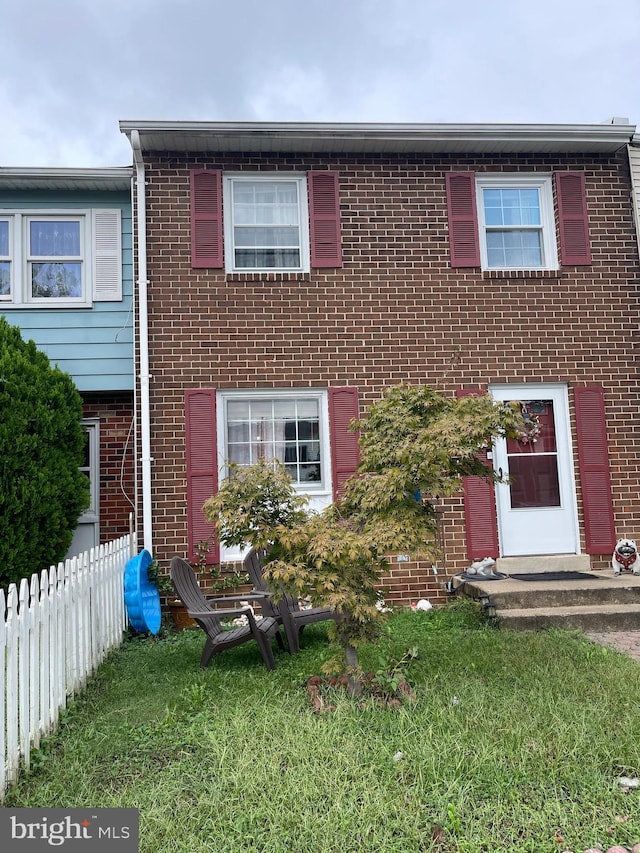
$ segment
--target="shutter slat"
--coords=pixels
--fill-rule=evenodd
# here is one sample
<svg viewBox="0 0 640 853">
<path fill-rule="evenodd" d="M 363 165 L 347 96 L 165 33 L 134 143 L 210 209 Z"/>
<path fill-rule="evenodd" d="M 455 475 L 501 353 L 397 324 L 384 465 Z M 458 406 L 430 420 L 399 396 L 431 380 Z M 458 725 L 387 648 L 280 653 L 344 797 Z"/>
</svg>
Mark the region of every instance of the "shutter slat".
<svg viewBox="0 0 640 853">
<path fill-rule="evenodd" d="M 220 170 L 191 170 L 190 175 L 191 233 L 191 268 L 221 268 L 223 264 L 222 197 L 222 178 Z"/>
<path fill-rule="evenodd" d="M 447 205 L 448 215 L 450 255 L 451 267 L 479 267 L 481 263 L 480 258 L 475 189 L 475 174 L 471 172 L 451 172 L 446 174 Z"/>
<path fill-rule="evenodd" d="M 329 406 L 333 491 L 334 501 L 342 495 L 345 481 L 356 472 L 360 457 L 357 433 L 349 432 L 348 427 L 352 420 L 359 417 L 358 389 L 354 387 L 329 388 Z"/>
<path fill-rule="evenodd" d="M 463 478 L 465 522 L 467 553 L 468 559 L 473 560 L 489 557 L 497 558 L 499 554 L 498 534 L 495 489 L 493 482 L 478 476 L 472 475 Z M 460 397 L 479 394 L 478 390 L 462 388 L 457 390 L 456 396 Z M 487 451 L 478 454 L 478 459 L 491 468 L 491 462 L 488 458 Z"/>
<path fill-rule="evenodd" d="M 187 390 L 185 397 L 186 425 L 187 518 L 188 559 L 193 560 L 197 558 L 197 545 L 204 540 L 212 542 L 207 554 L 208 562 L 214 563 L 219 561 L 219 546 L 213 539 L 214 525 L 205 518 L 202 508 L 205 501 L 217 491 L 218 481 L 216 429 L 216 394 L 214 389 Z"/>
<path fill-rule="evenodd" d="M 616 542 L 606 426 L 606 416 L 603 389 L 599 386 L 577 386 L 574 390 L 579 469 L 583 500 L 586 548 L 587 553 L 600 555 L 612 553 Z"/>
<path fill-rule="evenodd" d="M 591 257 L 585 183 L 585 177 L 583 172 L 555 172 L 557 196 L 561 258 L 562 265 L 591 265 Z"/>
<path fill-rule="evenodd" d="M 342 257 L 340 223 L 339 194 L 339 177 L 337 172 L 324 172 L 310 171 L 308 177 L 310 221 L 311 265 L 316 268 L 337 268 L 342 266 Z"/>
</svg>

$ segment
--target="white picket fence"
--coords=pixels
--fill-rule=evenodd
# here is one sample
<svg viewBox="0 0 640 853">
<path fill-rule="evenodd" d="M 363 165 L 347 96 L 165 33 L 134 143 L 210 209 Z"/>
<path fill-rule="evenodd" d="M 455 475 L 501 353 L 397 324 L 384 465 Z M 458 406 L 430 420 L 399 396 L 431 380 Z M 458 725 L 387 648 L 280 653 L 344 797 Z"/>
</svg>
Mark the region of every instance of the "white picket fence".
<svg viewBox="0 0 640 853">
<path fill-rule="evenodd" d="M 21 763 L 28 772 L 31 750 L 39 747 L 40 739 L 56 728 L 60 711 L 82 686 L 111 649 L 121 644 L 127 623 L 123 591 L 123 574 L 126 563 L 135 553 L 135 535 L 131 534 L 101 546 L 22 581 L 19 586 L 11 584 L 6 592 L 0 588 L 0 685 L 2 697 L 0 704 L 0 799 L 17 779 Z"/>
</svg>

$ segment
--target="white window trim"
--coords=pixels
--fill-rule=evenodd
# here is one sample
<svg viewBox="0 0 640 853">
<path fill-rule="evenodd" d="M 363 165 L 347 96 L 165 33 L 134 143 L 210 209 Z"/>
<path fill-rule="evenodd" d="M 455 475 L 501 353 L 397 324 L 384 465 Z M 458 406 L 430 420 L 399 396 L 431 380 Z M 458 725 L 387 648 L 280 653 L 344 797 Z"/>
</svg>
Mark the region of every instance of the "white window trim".
<svg viewBox="0 0 640 853">
<path fill-rule="evenodd" d="M 8 256 L 0 255 L 0 261 L 5 262 L 9 262 L 10 274 L 10 293 L 6 295 L 0 294 L 0 304 L 4 303 L 8 303 L 12 300 L 15 289 L 15 254 L 14 250 L 15 244 L 15 240 L 14 233 L 15 229 L 13 216 L 2 213 L 0 216 L 0 222 L 8 222 Z"/>
<path fill-rule="evenodd" d="M 483 270 L 505 270 L 520 269 L 553 270 L 559 269 L 553 197 L 552 176 L 548 174 L 532 173 L 521 173 L 499 174 L 476 174 L 476 203 L 478 220 L 481 266 Z M 538 189 L 540 202 L 543 264 L 536 267 L 491 267 L 488 263 L 483 196 L 482 189 L 496 189 L 501 187 L 508 188 Z"/>
<path fill-rule="evenodd" d="M 227 401 L 243 399 L 312 398 L 319 400 L 322 481 L 316 485 L 312 483 L 294 484 L 295 491 L 309 498 L 309 508 L 311 512 L 319 512 L 329 506 L 333 501 L 331 459 L 331 450 L 329 432 L 328 392 L 324 389 L 259 389 L 217 390 L 216 398 L 217 444 L 219 483 L 227 477 L 227 463 L 228 455 L 226 449 L 227 440 L 226 421 Z M 237 546 L 227 547 L 221 546 L 221 561 L 234 561 L 243 559 L 248 551 Z"/>
<path fill-rule="evenodd" d="M 218 466 L 220 479 L 226 479 L 228 464 L 227 439 L 227 403 L 234 400 L 255 399 L 273 400 L 278 399 L 313 399 L 318 401 L 319 417 L 319 428 L 321 451 L 321 481 L 316 484 L 312 482 L 293 485 L 297 492 L 311 496 L 332 495 L 328 406 L 328 395 L 326 390 L 293 388 L 288 390 L 278 389 L 274 390 L 266 389 L 218 390 L 217 395 L 217 438 Z"/>
<path fill-rule="evenodd" d="M 99 523 L 99 474 L 100 452 L 100 420 L 91 418 L 81 420 L 88 437 L 89 461 L 89 466 L 80 466 L 80 470 L 88 474 L 90 486 L 90 504 L 80 517 L 77 523 Z"/>
<path fill-rule="evenodd" d="M 309 214 L 308 207 L 307 179 L 305 174 L 292 172 L 243 172 L 235 173 L 231 172 L 223 174 L 223 207 L 225 272 L 230 273 L 302 273 L 310 271 Z M 295 181 L 298 186 L 298 201 L 300 236 L 300 265 L 295 267 L 235 267 L 235 260 L 233 206 L 232 199 L 232 183 L 245 180 L 246 182 L 269 181 Z"/>
<path fill-rule="evenodd" d="M 122 212 L 118 207 L 105 208 L 34 208 L 0 209 L 0 220 L 9 222 L 9 242 L 11 270 L 11 295 L 0 297 L 0 305 L 3 309 L 52 309 L 91 308 L 94 302 L 122 301 L 122 245 L 121 230 Z M 31 284 L 29 280 L 28 223 L 35 219 L 77 220 L 81 222 L 81 236 L 83 276 L 83 291 L 81 297 L 65 297 L 34 298 L 31 294 Z"/>
<path fill-rule="evenodd" d="M 40 307 L 48 307 L 54 305 L 61 307 L 78 306 L 86 307 L 91 304 L 92 283 L 91 270 L 91 220 L 90 211 L 39 212 L 29 210 L 22 213 L 22 229 L 23 251 L 19 257 L 22 263 L 20 279 L 17 283 L 18 287 L 22 286 L 22 296 L 23 304 Z M 82 295 L 78 297 L 33 297 L 31 290 L 31 282 L 29 274 L 30 265 L 38 260 L 38 256 L 31 255 L 29 239 L 29 226 L 31 221 L 46 221 L 48 220 L 78 222 L 80 226 L 80 235 L 81 255 L 76 258 L 61 257 L 60 261 L 80 262 L 82 269 Z M 44 262 L 51 262 L 51 258 L 47 258 Z"/>
</svg>

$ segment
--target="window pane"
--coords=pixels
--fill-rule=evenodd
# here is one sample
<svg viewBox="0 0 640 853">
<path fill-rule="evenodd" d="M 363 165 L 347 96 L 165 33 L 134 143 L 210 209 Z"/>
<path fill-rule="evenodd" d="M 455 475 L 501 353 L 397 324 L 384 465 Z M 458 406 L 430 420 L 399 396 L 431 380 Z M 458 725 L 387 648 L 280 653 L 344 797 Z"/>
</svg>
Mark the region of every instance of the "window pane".
<svg viewBox="0 0 640 853">
<path fill-rule="evenodd" d="M 229 400 L 227 404 L 227 416 L 229 420 L 249 419 L 249 401 L 233 401 Z"/>
<path fill-rule="evenodd" d="M 290 247 L 297 248 L 298 244 L 298 229 L 285 227 L 278 228 L 256 227 L 243 226 L 234 228 L 234 240 L 237 248 L 256 247 L 263 247 L 267 248 L 276 247 Z"/>
<path fill-rule="evenodd" d="M 276 398 L 228 402 L 227 415 L 241 411 L 248 416 L 241 421 L 229 419 L 227 423 L 227 452 L 229 460 L 245 466 L 261 458 L 268 459 L 277 458 L 282 462 L 295 482 L 319 482 L 321 478 L 321 450 L 319 420 L 319 402 L 315 399 Z"/>
<path fill-rule="evenodd" d="M 300 252 L 296 250 L 268 250 L 264 249 L 258 250 L 242 249 L 236 251 L 235 255 L 237 268 L 248 269 L 254 269 L 271 268 L 282 269 L 291 268 L 298 269 L 300 266 Z"/>
<path fill-rule="evenodd" d="M 30 221 L 30 255 L 35 256 L 49 257 L 58 256 L 73 256 L 80 257 L 80 223 L 76 221 Z"/>
<path fill-rule="evenodd" d="M 519 194 L 520 221 L 517 224 L 539 226 L 541 223 L 541 219 L 539 197 L 538 189 L 520 189 Z"/>
<path fill-rule="evenodd" d="M 488 266 L 492 268 L 534 268 L 542 266 L 541 232 L 535 231 L 489 231 L 486 233 Z"/>
<path fill-rule="evenodd" d="M 228 424 L 227 430 L 229 442 L 237 443 L 238 442 L 248 442 L 250 437 L 250 427 L 249 423 L 228 422 Z"/>
<path fill-rule="evenodd" d="M 9 256 L 9 223 L 6 221 L 0 221 L 0 256 L 7 257 Z"/>
<path fill-rule="evenodd" d="M 78 263 L 67 262 L 63 263 L 31 263 L 31 277 L 32 297 L 47 298 L 82 297 L 82 265 Z"/>
<path fill-rule="evenodd" d="M 522 509 L 536 507 L 552 507 L 561 505 L 556 455 L 521 455 L 510 458 L 509 466 L 511 505 L 513 509 Z"/>
<path fill-rule="evenodd" d="M 250 205 L 236 205 L 234 213 L 234 219 L 236 226 L 249 225 L 293 225 L 297 226 L 299 217 L 297 205 L 282 205 L 276 206 L 254 205 Z"/>
<path fill-rule="evenodd" d="M 483 196 L 485 215 L 485 222 L 487 226 L 515 226 L 528 225 L 539 226 L 541 222 L 540 213 L 539 195 L 537 189 L 483 189 Z"/>
<path fill-rule="evenodd" d="M 285 399 L 281 398 L 273 400 L 273 408 L 274 416 L 279 418 L 294 417 L 296 413 L 298 400 L 292 399 Z"/>
<path fill-rule="evenodd" d="M 534 440 L 526 440 L 526 436 L 517 438 L 507 438 L 507 451 L 509 455 L 540 453 L 556 453 L 555 421 L 552 400 L 538 400 L 536 401 L 527 401 L 522 415 L 536 426 Z"/>
<path fill-rule="evenodd" d="M 0 295 L 9 295 L 11 292 L 11 264 L 7 261 L 2 261 L 0 264 Z"/>
</svg>

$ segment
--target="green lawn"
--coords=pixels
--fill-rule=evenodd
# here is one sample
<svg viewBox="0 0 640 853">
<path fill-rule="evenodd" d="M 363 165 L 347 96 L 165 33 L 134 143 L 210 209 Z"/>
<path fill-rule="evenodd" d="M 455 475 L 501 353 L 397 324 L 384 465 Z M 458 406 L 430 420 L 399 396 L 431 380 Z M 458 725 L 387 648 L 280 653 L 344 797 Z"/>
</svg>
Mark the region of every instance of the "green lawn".
<svg viewBox="0 0 640 853">
<path fill-rule="evenodd" d="M 305 629 L 299 656 L 277 655 L 278 670 L 268 674 L 253 643 L 222 654 L 203 672 L 197 666 L 204 635 L 198 630 L 151 640 L 131 640 L 110 657 L 88 689 L 65 714 L 59 731 L 34 758 L 34 770 L 7 798 L 5 806 L 139 807 L 142 853 L 267 851 L 271 853 L 414 853 L 433 850 L 442 853 L 547 853 L 640 841 L 640 793 L 620 790 L 617 776 L 640 776 L 640 665 L 615 652 L 590 643 L 574 632 L 513 633 L 479 625 L 468 605 L 424 613 L 400 612 L 390 620 L 390 633 L 377 648 L 363 651 L 364 664 L 377 669 L 380 654 L 399 658 L 409 646 L 417 645 L 420 655 L 407 669 L 417 700 L 394 711 L 370 705 L 359 709 L 345 697 L 330 714 L 313 715 L 307 702 L 304 685 L 329 655 L 323 625 Z"/>
</svg>

